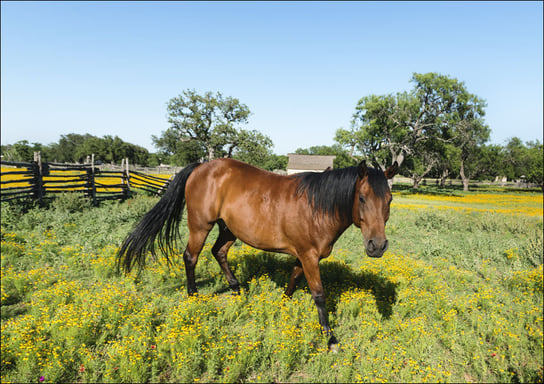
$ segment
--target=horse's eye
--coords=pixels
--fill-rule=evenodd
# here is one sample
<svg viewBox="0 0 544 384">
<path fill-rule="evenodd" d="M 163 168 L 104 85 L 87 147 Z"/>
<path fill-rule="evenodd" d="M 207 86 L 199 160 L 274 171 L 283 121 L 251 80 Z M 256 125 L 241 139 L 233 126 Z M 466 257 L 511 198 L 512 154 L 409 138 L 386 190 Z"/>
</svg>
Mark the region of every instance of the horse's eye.
<svg viewBox="0 0 544 384">
<path fill-rule="evenodd" d="M 364 198 L 361 194 L 359 197 L 360 204 L 361 203 L 363 203 L 364 205 L 365 201 Z"/>
</svg>

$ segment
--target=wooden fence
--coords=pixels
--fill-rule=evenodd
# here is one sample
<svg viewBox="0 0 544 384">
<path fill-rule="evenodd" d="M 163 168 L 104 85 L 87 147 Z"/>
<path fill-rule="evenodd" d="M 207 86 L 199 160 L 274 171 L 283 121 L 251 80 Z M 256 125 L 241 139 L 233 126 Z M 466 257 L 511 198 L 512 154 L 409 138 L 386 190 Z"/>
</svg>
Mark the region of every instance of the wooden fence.
<svg viewBox="0 0 544 384">
<path fill-rule="evenodd" d="M 170 179 L 154 176 L 129 169 L 128 159 L 123 160 L 122 167 L 120 171 L 101 170 L 92 163 L 88 164 L 63 164 L 42 162 L 38 151 L 34 157 L 34 161 L 30 163 L 1 161 L 2 169 L 0 180 L 1 201 L 7 201 L 15 199 L 24 199 L 28 198 L 40 201 L 53 198 L 55 194 L 70 192 L 78 192 L 91 199 L 95 206 L 102 200 L 123 199 L 130 197 L 133 192 L 140 190 L 159 195 L 163 193 L 169 185 Z"/>
</svg>

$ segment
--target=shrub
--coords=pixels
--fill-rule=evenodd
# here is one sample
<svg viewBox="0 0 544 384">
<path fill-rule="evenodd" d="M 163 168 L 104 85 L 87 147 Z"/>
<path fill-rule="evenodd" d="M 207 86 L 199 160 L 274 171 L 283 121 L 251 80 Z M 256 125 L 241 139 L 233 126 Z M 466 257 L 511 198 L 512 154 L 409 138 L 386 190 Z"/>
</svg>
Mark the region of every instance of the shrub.
<svg viewBox="0 0 544 384">
<path fill-rule="evenodd" d="M 82 193 L 72 192 L 67 193 L 63 193 L 59 195 L 53 200 L 51 204 L 51 208 L 61 212 L 67 212 L 71 213 L 78 212 L 82 212 L 86 209 L 91 208 L 91 200 L 87 197 L 85 197 Z"/>
</svg>

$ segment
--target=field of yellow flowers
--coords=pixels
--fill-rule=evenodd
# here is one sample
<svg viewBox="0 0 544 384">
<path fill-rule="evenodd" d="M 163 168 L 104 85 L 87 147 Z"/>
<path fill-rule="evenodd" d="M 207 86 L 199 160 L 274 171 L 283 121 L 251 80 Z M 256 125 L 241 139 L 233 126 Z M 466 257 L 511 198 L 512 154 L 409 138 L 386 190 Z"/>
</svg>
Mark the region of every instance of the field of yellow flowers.
<svg viewBox="0 0 544 384">
<path fill-rule="evenodd" d="M 96 208 L 80 204 L 71 208 L 61 195 L 48 209 L 2 203 L 1 264 L 1 382 L 538 382 L 543 380 L 543 194 L 523 192 L 419 193 L 396 191 L 387 228 L 391 249 L 380 259 L 370 259 L 364 254 L 361 233 L 353 226 L 340 238 L 331 256 L 320 264 L 331 322 L 342 348 L 336 353 L 329 352 L 318 323 L 317 312 L 307 288 L 303 282 L 291 300 L 282 297 L 294 260 L 289 256 L 262 252 L 238 242 L 230 249 L 229 262 L 244 288 L 241 295 L 233 296 L 210 250 L 216 234 L 212 233 L 196 267 L 200 296 L 187 297 L 181 252 L 173 256 L 173 268 L 157 261 L 140 274 L 116 275 L 113 258 L 121 242 L 139 218 L 157 202 L 156 198 L 141 196 L 121 202 L 107 202 Z"/>
</svg>

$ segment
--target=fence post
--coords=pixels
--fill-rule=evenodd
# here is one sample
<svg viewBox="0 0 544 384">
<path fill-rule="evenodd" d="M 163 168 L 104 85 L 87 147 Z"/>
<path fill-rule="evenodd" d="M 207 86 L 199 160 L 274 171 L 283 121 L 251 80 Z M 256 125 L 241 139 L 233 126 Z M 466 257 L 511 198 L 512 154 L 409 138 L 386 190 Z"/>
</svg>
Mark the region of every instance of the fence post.
<svg viewBox="0 0 544 384">
<path fill-rule="evenodd" d="M 91 157 L 91 173 L 90 177 L 91 183 L 91 190 L 93 206 L 97 206 L 96 195 L 95 173 L 95 169 L 94 165 L 95 161 L 95 157 L 94 152 Z"/>
<path fill-rule="evenodd" d="M 36 182 L 36 186 L 35 188 L 36 194 L 35 196 L 41 204 L 43 197 L 44 193 L 43 182 L 43 171 L 41 157 L 41 152 L 34 152 L 34 164 L 33 168 Z"/>
<path fill-rule="evenodd" d="M 125 158 L 123 158 L 121 164 L 121 173 L 122 185 L 122 189 L 123 199 L 126 198 L 126 184 L 125 165 Z"/>
<path fill-rule="evenodd" d="M 123 195 L 123 199 L 124 199 L 128 198 L 129 194 L 130 185 L 129 183 L 128 164 L 127 166 L 128 159 L 123 158 L 121 164 L 121 169 L 122 185 L 123 192 L 122 190 Z"/>
<path fill-rule="evenodd" d="M 126 198 L 129 198 L 130 196 L 130 175 L 129 164 L 129 160 L 127 157 L 125 162 L 126 168 L 126 177 L 127 187 L 126 194 Z"/>
</svg>

